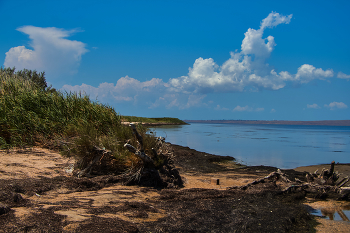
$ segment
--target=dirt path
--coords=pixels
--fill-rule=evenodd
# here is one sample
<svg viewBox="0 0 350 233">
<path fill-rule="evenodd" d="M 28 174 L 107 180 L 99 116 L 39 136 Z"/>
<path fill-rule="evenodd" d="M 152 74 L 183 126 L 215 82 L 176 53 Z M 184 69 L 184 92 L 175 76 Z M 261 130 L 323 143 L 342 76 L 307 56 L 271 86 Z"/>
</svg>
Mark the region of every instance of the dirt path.
<svg viewBox="0 0 350 233">
<path fill-rule="evenodd" d="M 227 187 L 241 186 L 265 176 L 275 169 L 270 167 L 241 167 L 220 157 L 173 145 L 172 149 L 175 157 L 175 165 L 180 169 L 180 173 L 184 180 L 184 188 L 177 190 L 160 190 L 144 187 L 121 185 L 117 177 L 111 176 L 104 176 L 92 178 L 77 178 L 72 176 L 73 159 L 64 158 L 57 153 L 38 148 L 8 152 L 0 151 L 0 226 L 0 232 L 148 232 L 152 231 L 157 232 L 273 232 L 302 232 L 310 228 L 309 224 L 312 219 L 300 202 L 300 196 L 287 196 L 278 194 L 278 185 L 268 184 L 261 184 L 243 191 L 239 189 L 228 190 Z M 315 229 L 333 229 L 329 222 L 319 219 L 322 224 Z M 344 222 L 343 230 L 350 229 Z"/>
</svg>

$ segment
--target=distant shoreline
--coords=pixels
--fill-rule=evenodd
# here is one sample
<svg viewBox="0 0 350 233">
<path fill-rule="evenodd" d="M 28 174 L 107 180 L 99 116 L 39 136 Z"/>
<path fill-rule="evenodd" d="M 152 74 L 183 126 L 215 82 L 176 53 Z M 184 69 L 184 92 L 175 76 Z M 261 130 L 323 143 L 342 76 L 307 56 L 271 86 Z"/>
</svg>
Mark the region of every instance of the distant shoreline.
<svg viewBox="0 0 350 233">
<path fill-rule="evenodd" d="M 334 126 L 350 126 L 350 120 L 332 120 L 312 121 L 293 121 L 275 120 L 271 121 L 259 120 L 183 120 L 187 123 L 211 123 L 232 124 L 255 124 L 276 125 L 313 125 Z"/>
<path fill-rule="evenodd" d="M 162 122 L 157 122 L 153 123 L 145 122 L 120 122 L 124 125 L 129 125 L 130 123 L 137 124 L 142 124 L 144 126 L 156 126 L 171 125 L 184 125 L 188 123 L 178 123 Z"/>
</svg>

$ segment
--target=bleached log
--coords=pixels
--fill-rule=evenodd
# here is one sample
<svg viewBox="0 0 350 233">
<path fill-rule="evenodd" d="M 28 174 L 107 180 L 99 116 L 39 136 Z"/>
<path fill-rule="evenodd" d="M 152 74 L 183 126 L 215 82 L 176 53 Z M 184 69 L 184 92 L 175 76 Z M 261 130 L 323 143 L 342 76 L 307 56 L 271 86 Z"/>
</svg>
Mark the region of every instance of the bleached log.
<svg viewBox="0 0 350 233">
<path fill-rule="evenodd" d="M 135 135 L 137 139 L 140 146 L 140 151 L 144 151 L 143 140 L 142 136 L 139 134 L 134 123 L 130 123 L 129 126 L 132 128 L 133 132 Z"/>
<path fill-rule="evenodd" d="M 136 128 L 135 124 L 131 123 L 129 125 L 132 129 L 140 146 L 140 150 L 137 149 L 133 146 L 129 144 L 128 143 L 124 144 L 124 147 L 136 155 L 140 158 L 146 163 L 154 165 L 154 161 L 144 152 L 143 139 L 141 135 L 138 132 Z"/>
<path fill-rule="evenodd" d="M 151 163 L 153 164 L 154 162 L 149 156 L 142 151 L 138 150 L 134 147 L 131 145 L 127 143 L 123 146 L 131 152 L 138 156 L 139 157 L 145 162 L 147 163 Z"/>
<path fill-rule="evenodd" d="M 339 189 L 339 193 L 344 195 L 345 193 L 346 195 L 350 194 L 350 187 L 342 187 Z"/>
<path fill-rule="evenodd" d="M 348 176 L 344 178 L 337 186 L 339 188 L 343 186 L 350 181 L 350 179 Z"/>
<path fill-rule="evenodd" d="M 254 185 L 261 183 L 265 183 L 267 181 L 276 181 L 280 179 L 284 181 L 285 182 L 290 183 L 291 181 L 286 177 L 284 173 L 283 174 L 279 168 L 277 172 L 273 172 L 269 174 L 269 175 L 265 177 L 254 181 L 246 185 L 241 187 L 242 190 L 246 189 L 251 186 Z"/>
</svg>

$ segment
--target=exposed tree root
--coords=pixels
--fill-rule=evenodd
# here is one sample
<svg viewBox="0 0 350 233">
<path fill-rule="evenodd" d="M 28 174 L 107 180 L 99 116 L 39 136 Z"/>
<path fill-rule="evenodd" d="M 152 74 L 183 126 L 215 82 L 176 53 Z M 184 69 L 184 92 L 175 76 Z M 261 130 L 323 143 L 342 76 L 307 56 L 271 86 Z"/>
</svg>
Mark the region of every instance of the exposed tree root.
<svg viewBox="0 0 350 233">
<path fill-rule="evenodd" d="M 136 147 L 127 143 L 123 146 L 128 150 L 141 159 L 125 172 L 118 177 L 127 185 L 136 184 L 146 186 L 150 186 L 160 188 L 175 188 L 183 186 L 183 182 L 179 173 L 173 164 L 172 153 L 168 150 L 163 138 L 157 138 L 157 148 L 159 149 L 152 148 L 153 156 L 150 156 L 145 153 L 142 135 L 137 132 L 135 125 L 131 123 L 130 125 L 138 142 L 138 146 Z M 84 164 L 80 166 L 85 168 L 75 174 L 79 177 L 90 177 L 92 172 L 98 169 L 102 173 L 101 169 L 106 169 L 105 173 L 108 172 L 108 166 L 100 166 L 103 161 L 110 164 L 113 157 L 110 151 L 95 146 L 90 154 L 88 159 L 83 160 Z"/>
<path fill-rule="evenodd" d="M 281 193 L 294 193 L 303 192 L 306 194 L 311 194 L 315 198 L 324 199 L 328 197 L 340 200 L 349 200 L 350 192 L 350 187 L 343 187 L 350 179 L 348 176 L 339 181 L 338 182 L 339 176 L 338 172 L 334 172 L 334 161 L 333 161 L 329 170 L 324 169 L 319 175 L 317 169 L 313 174 L 307 173 L 306 174 L 307 183 L 295 178 L 293 181 L 288 178 L 286 174 L 282 173 L 280 169 L 275 172 L 270 173 L 269 175 L 263 178 L 254 181 L 246 185 L 240 187 L 240 189 L 245 190 L 252 186 L 257 184 L 264 183 L 280 181 L 284 183 L 289 185 L 282 190 L 281 189 Z M 228 188 L 233 189 L 234 187 Z"/>
</svg>

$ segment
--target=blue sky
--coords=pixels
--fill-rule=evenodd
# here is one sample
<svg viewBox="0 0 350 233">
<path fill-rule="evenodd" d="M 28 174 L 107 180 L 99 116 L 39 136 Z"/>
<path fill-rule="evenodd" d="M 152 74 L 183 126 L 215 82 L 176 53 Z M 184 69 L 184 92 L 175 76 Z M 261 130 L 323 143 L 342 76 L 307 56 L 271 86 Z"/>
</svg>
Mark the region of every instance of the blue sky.
<svg viewBox="0 0 350 233">
<path fill-rule="evenodd" d="M 168 116 L 183 119 L 309 120 L 325 120 L 350 119 L 350 40 L 350 1 L 235 1 L 50 1 L 20 1 L 0 0 L 1 39 L 0 48 L 0 62 L 3 67 L 27 68 L 45 72 L 48 83 L 63 91 L 84 91 L 92 99 L 112 106 L 119 114 L 152 117 Z"/>
</svg>

